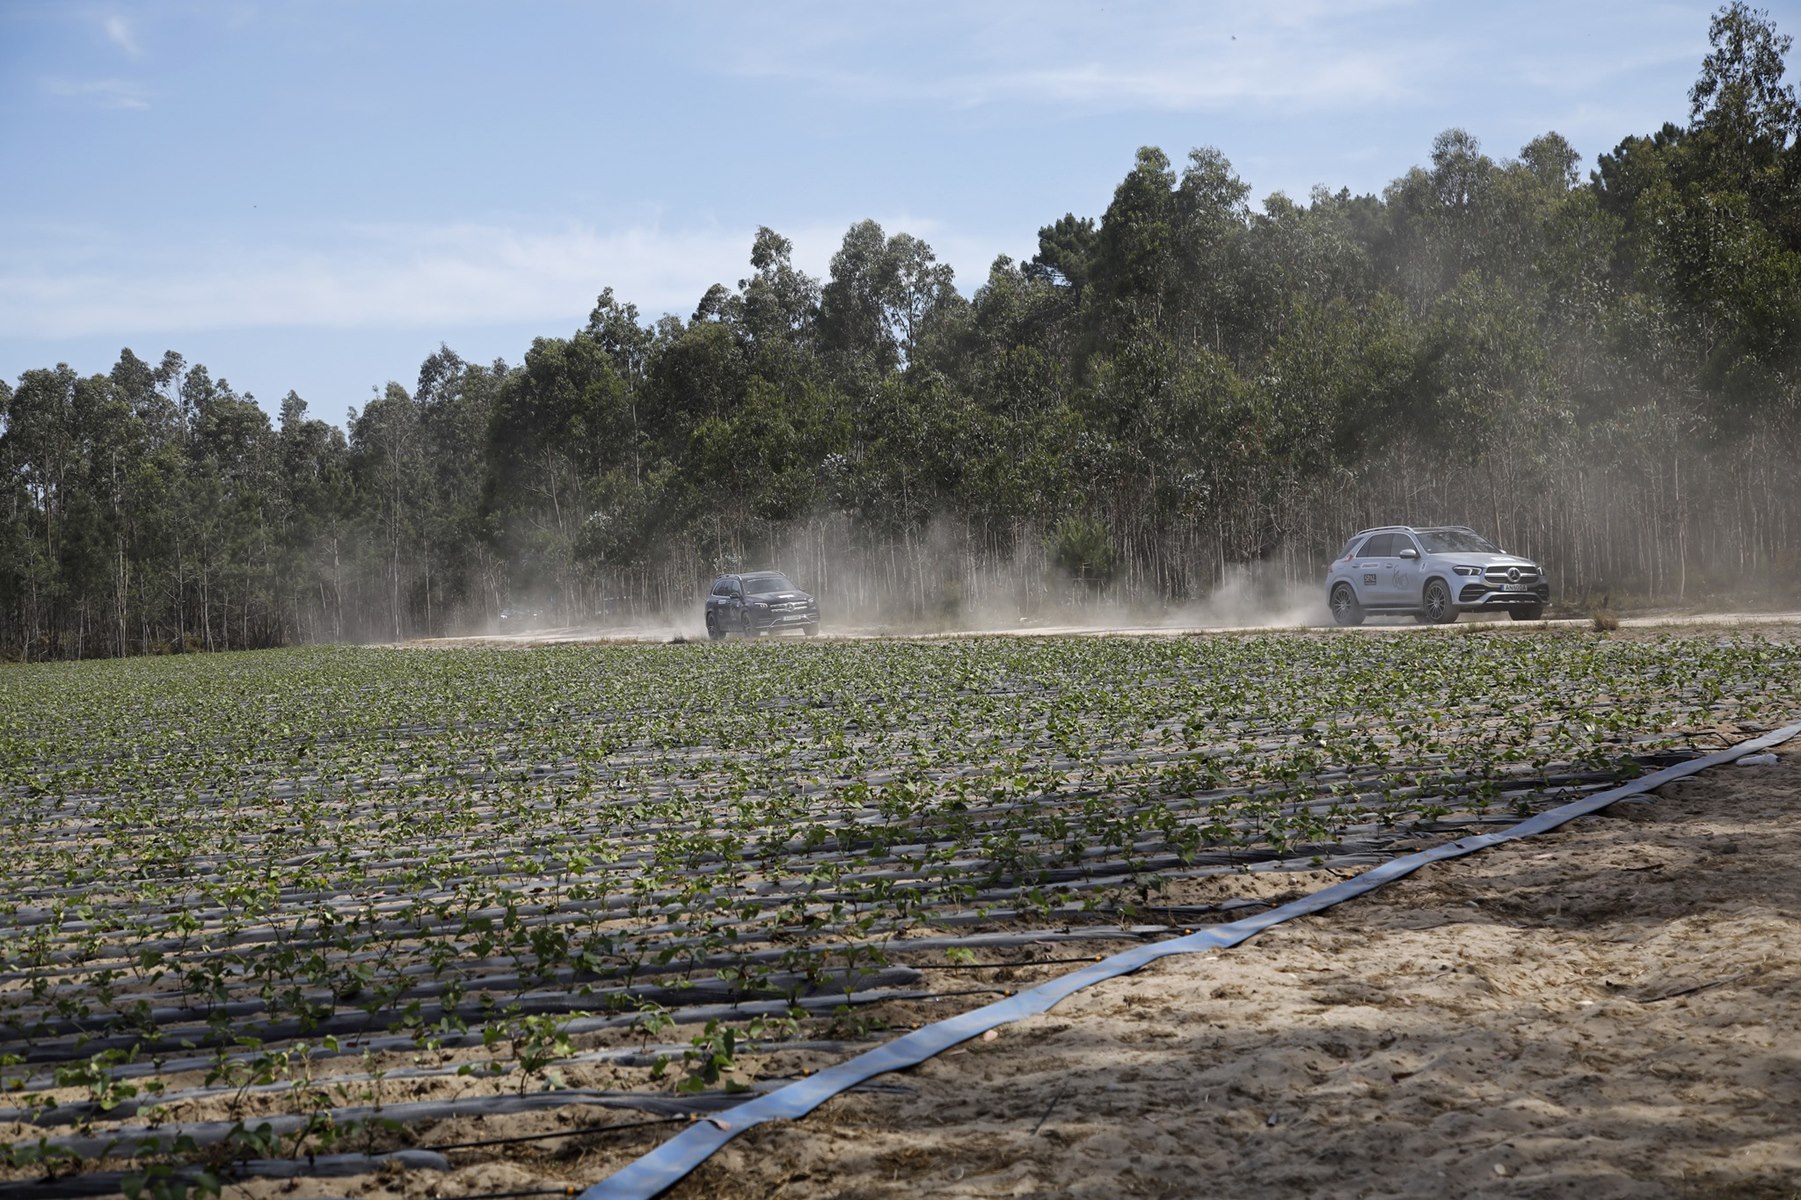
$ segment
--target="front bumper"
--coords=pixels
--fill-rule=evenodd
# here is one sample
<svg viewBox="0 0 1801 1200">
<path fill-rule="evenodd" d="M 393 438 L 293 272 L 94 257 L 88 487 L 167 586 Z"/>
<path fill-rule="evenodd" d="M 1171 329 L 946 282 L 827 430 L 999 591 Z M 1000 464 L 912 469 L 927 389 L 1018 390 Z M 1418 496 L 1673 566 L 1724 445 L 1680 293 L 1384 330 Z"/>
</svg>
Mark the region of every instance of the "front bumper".
<svg viewBox="0 0 1801 1200">
<path fill-rule="evenodd" d="M 817 610 L 794 610 L 788 611 L 765 613 L 751 612 L 750 617 L 750 624 L 759 631 L 775 631 L 792 628 L 804 628 L 818 625 L 819 619 Z"/>
<path fill-rule="evenodd" d="M 1459 590 L 1456 602 L 1458 608 L 1464 610 L 1509 608 L 1523 606 L 1543 607 L 1549 603 L 1550 588 L 1548 582 L 1541 580 L 1534 584 L 1522 585 L 1522 590 L 1509 590 L 1484 581 L 1467 582 Z"/>
</svg>

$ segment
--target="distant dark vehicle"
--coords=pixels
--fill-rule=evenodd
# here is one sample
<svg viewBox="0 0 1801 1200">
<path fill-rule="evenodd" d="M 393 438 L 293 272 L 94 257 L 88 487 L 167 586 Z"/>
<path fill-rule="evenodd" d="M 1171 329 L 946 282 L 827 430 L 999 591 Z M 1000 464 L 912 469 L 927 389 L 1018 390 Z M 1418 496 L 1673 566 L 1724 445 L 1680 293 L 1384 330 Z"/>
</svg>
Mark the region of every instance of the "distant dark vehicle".
<svg viewBox="0 0 1801 1200">
<path fill-rule="evenodd" d="M 718 576 L 713 583 L 706 601 L 705 621 L 709 638 L 720 639 L 733 632 L 749 637 L 789 629 L 798 629 L 809 636 L 817 635 L 819 627 L 819 611 L 816 598 L 798 588 L 781 572 L 762 571 Z"/>
</svg>

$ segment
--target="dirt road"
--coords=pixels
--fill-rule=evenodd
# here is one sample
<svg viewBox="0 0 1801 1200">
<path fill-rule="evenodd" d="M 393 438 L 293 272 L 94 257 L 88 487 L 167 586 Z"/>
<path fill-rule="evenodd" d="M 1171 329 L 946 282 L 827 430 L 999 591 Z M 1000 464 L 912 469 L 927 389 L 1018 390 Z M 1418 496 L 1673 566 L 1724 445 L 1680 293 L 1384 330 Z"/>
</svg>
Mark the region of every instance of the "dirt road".
<svg viewBox="0 0 1801 1200">
<path fill-rule="evenodd" d="M 1499 616 L 1464 617 L 1450 626 L 1421 627 L 1408 618 L 1374 619 L 1357 627 L 1337 631 L 1323 606 L 1311 617 L 1291 611 L 1272 615 L 1268 621 L 1203 621 L 1178 617 L 1157 624 L 1128 620 L 1038 620 L 940 627 L 843 623 L 824 625 L 821 636 L 830 639 L 929 639 L 1007 636 L 1177 636 L 1205 633 L 1232 633 L 1319 630 L 1353 634 L 1390 634 L 1425 628 L 1459 630 L 1478 628 L 1501 629 L 1590 628 L 1591 617 L 1557 617 L 1544 622 L 1516 623 Z M 609 626 L 550 626 L 411 640 L 404 645 L 419 647 L 488 644 L 521 646 L 611 642 L 706 641 L 706 633 L 699 618 L 692 621 L 649 621 Z M 1801 628 L 1801 611 L 1787 612 L 1651 613 L 1620 618 L 1622 629 L 1661 630 L 1689 627 Z"/>
</svg>

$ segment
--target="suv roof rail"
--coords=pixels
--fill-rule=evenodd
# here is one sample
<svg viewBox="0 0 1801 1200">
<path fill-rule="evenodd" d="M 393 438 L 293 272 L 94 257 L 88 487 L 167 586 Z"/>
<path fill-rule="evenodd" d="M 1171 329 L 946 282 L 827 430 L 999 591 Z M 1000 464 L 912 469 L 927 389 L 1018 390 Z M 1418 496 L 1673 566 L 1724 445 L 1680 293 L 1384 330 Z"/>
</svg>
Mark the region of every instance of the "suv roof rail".
<svg viewBox="0 0 1801 1200">
<path fill-rule="evenodd" d="M 1466 525 L 1442 525 L 1416 526 L 1404 524 L 1388 524 L 1362 529 L 1350 536 L 1359 537 L 1373 533 L 1399 531 L 1414 533 L 1429 530 L 1454 530 L 1472 533 L 1477 533 L 1474 529 Z"/>
</svg>

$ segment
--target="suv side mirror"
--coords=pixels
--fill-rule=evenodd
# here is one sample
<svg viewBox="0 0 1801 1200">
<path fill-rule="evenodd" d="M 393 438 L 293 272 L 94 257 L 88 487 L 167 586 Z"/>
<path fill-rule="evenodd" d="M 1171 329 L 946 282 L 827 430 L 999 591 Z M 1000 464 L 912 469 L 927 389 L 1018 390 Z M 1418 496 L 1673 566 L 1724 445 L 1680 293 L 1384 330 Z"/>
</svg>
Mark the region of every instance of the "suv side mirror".
<svg viewBox="0 0 1801 1200">
<path fill-rule="evenodd" d="M 1407 547 L 1400 550 L 1398 555 L 1401 559 L 1412 560 L 1417 560 L 1419 557 L 1419 552 L 1412 547 Z"/>
</svg>

